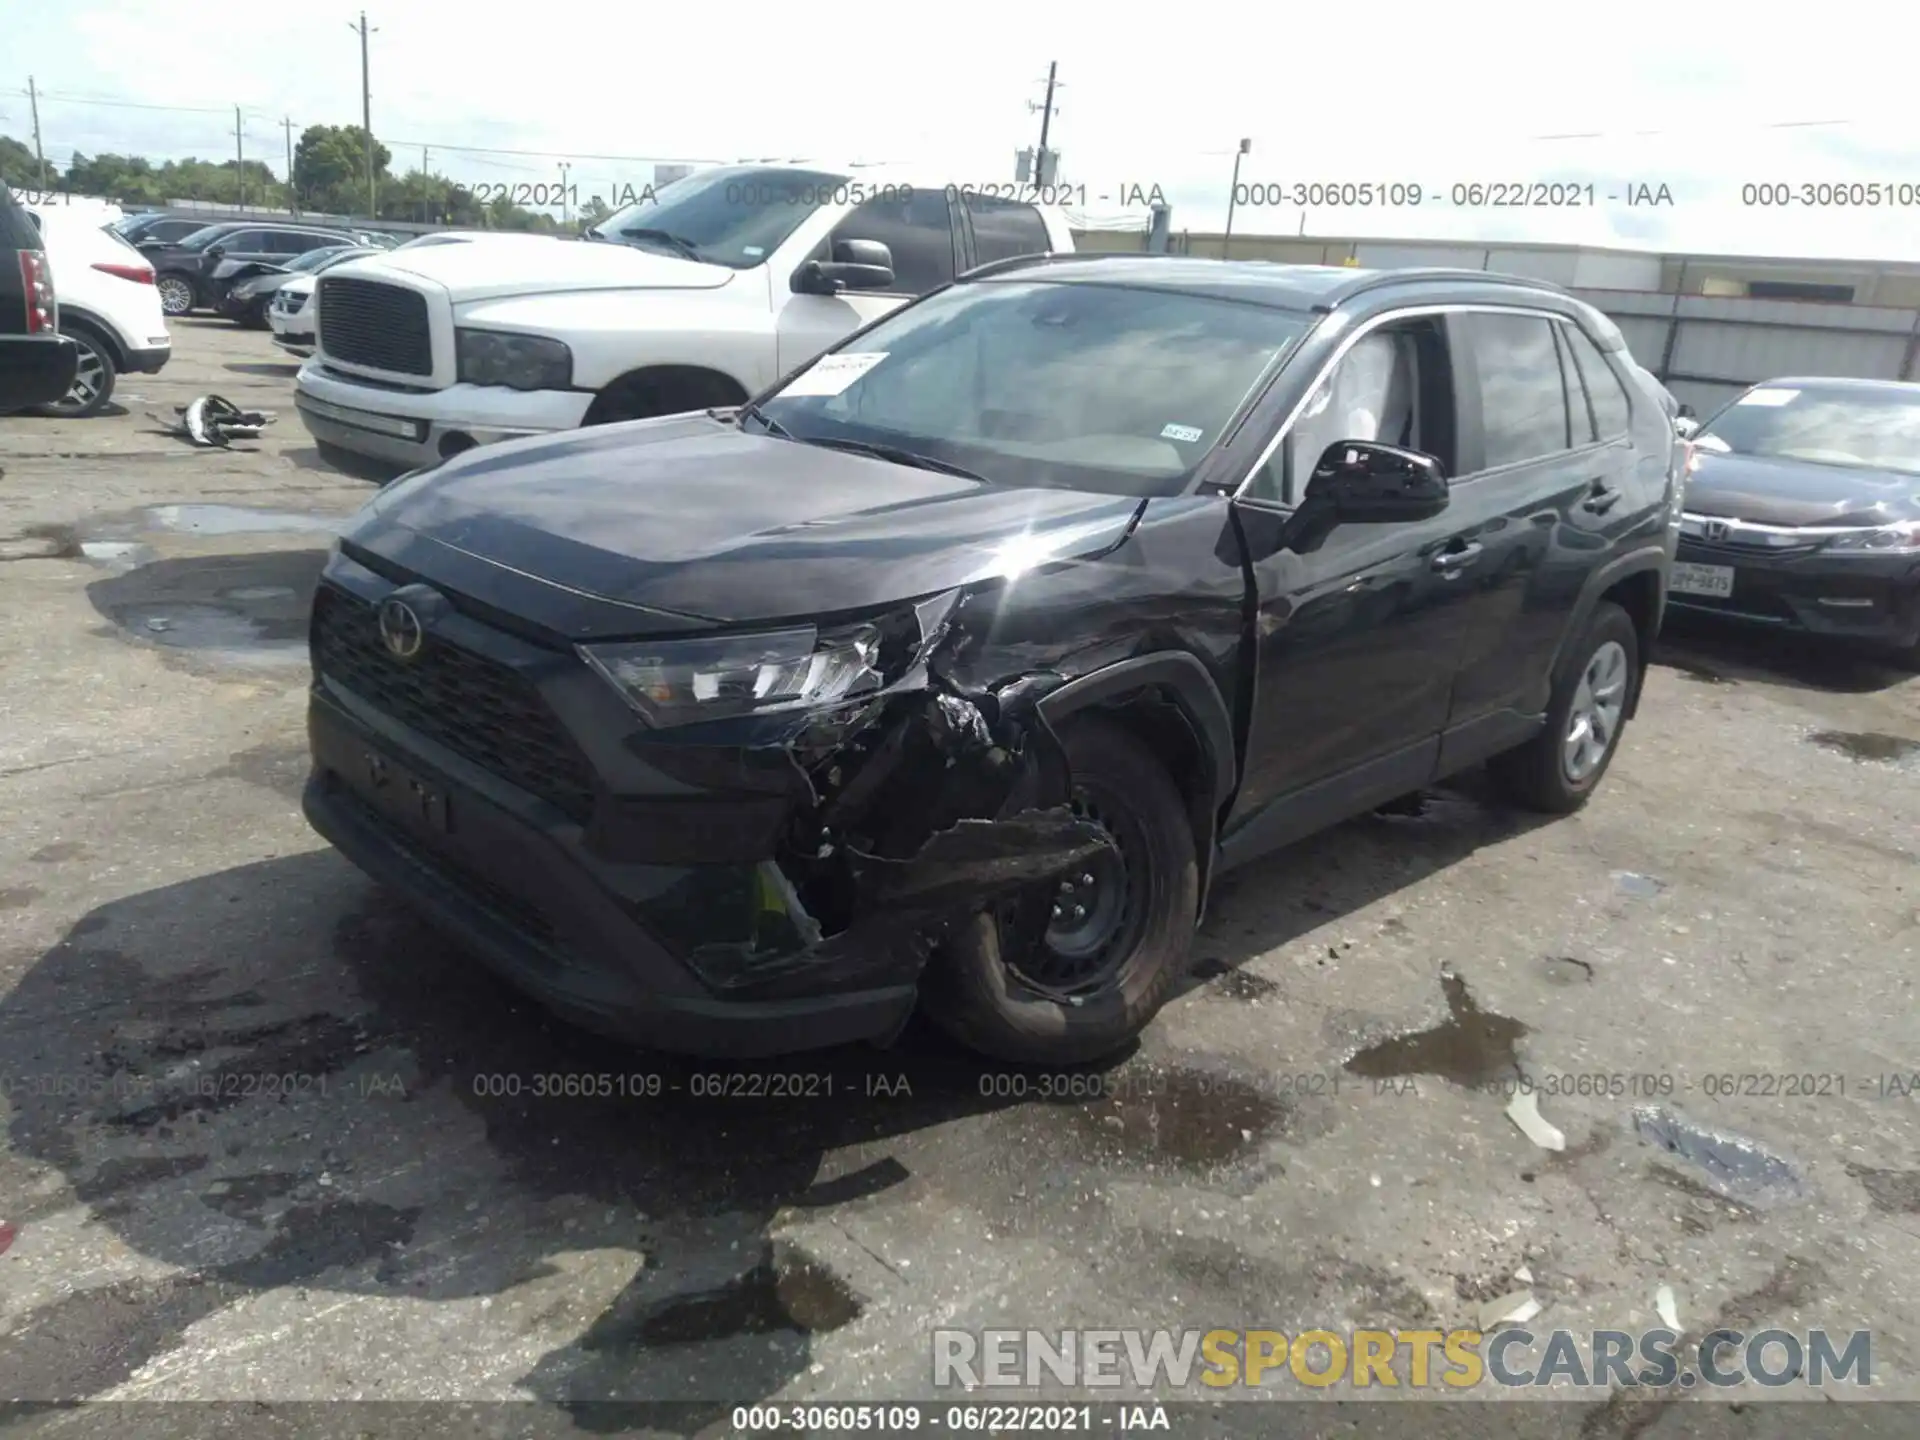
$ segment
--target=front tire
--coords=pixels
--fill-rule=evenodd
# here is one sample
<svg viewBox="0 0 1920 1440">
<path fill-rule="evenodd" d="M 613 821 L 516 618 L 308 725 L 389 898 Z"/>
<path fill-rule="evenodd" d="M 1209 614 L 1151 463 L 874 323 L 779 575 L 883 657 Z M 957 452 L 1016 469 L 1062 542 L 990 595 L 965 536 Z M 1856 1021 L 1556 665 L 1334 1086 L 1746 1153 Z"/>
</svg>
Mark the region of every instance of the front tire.
<svg viewBox="0 0 1920 1440">
<path fill-rule="evenodd" d="M 90 330 L 76 326 L 62 332 L 78 346 L 79 354 L 74 383 L 64 398 L 35 407 L 34 414 L 63 419 L 83 419 L 97 415 L 110 401 L 115 388 L 118 373 L 111 349 L 102 338 Z"/>
<path fill-rule="evenodd" d="M 1639 669 L 1639 639 L 1631 617 L 1615 602 L 1601 601 L 1555 684 L 1544 729 L 1528 742 L 1493 758 L 1488 768 L 1499 789 L 1520 806 L 1549 814 L 1568 814 L 1582 807 L 1605 775 L 1617 750 Z"/>
<path fill-rule="evenodd" d="M 198 299 L 193 282 L 177 274 L 162 274 L 156 282 L 164 313 L 169 317 L 185 316 L 193 310 Z"/>
<path fill-rule="evenodd" d="M 1152 753 L 1124 727 L 1101 716 L 1079 720 L 1061 736 L 1074 784 L 1074 809 L 1107 829 L 1115 841 L 1115 855 L 1099 857 L 1038 898 L 1039 920 L 1021 925 L 1007 911 L 1033 914 L 1033 902 L 972 917 L 930 962 L 922 983 L 922 1004 L 930 1020 L 963 1044 L 996 1059 L 1023 1064 L 1079 1064 L 1101 1059 L 1125 1047 L 1150 1023 L 1188 969 L 1198 900 L 1198 868 L 1193 835 L 1180 794 Z"/>
</svg>

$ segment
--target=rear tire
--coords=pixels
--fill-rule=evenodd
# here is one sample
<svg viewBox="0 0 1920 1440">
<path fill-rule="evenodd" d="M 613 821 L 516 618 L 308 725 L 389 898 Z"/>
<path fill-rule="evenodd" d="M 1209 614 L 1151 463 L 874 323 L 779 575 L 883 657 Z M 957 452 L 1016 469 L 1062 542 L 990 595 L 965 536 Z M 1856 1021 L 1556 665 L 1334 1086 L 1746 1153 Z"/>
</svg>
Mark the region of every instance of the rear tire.
<svg viewBox="0 0 1920 1440">
<path fill-rule="evenodd" d="M 161 274 L 156 282 L 164 313 L 169 317 L 179 317 L 189 314 L 195 307 L 198 301 L 196 288 L 191 280 L 177 274 Z"/>
<path fill-rule="evenodd" d="M 1023 1064 L 1080 1064 L 1103 1058 L 1125 1047 L 1151 1022 L 1189 967 L 1198 897 L 1198 870 L 1193 835 L 1181 796 L 1167 773 L 1145 746 L 1121 725 L 1101 717 L 1086 717 L 1062 734 L 1074 785 L 1076 809 L 1098 820 L 1114 835 L 1122 862 L 1116 871 L 1111 861 L 1093 889 L 1038 897 L 1042 915 L 1050 902 L 1087 900 L 1097 918 L 1115 884 L 1122 898 L 1104 950 L 1083 930 L 1063 931 L 1059 920 L 1047 932 L 1062 948 L 1041 941 L 1031 951 L 1010 944 L 1013 928 L 1003 916 L 985 912 L 969 919 L 930 962 L 922 982 L 922 1005 L 931 1021 L 967 1047 L 1000 1060 Z M 1101 967 L 1084 985 L 1043 993 L 1008 959 L 1014 948 L 1054 979 L 1076 964 Z"/>
<path fill-rule="evenodd" d="M 1581 808 L 1602 780 L 1616 753 L 1639 672 L 1639 639 L 1631 617 L 1615 602 L 1601 601 L 1579 641 L 1573 646 L 1552 691 L 1545 728 L 1527 743 L 1494 757 L 1487 767 L 1498 788 L 1519 806 L 1548 814 L 1568 814 Z"/>
<path fill-rule="evenodd" d="M 33 413 L 41 416 L 63 419 L 85 419 L 98 414 L 112 400 L 118 373 L 112 349 L 101 336 L 89 327 L 73 325 L 62 332 L 80 348 L 74 384 L 64 398 L 34 408 Z"/>
</svg>

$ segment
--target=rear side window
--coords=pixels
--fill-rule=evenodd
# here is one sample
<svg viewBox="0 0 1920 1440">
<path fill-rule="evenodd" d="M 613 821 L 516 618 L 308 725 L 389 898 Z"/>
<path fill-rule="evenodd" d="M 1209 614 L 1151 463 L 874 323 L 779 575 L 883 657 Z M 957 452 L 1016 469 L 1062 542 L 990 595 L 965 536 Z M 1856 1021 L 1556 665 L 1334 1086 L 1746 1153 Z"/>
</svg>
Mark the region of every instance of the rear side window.
<svg viewBox="0 0 1920 1440">
<path fill-rule="evenodd" d="M 297 232 L 274 232 L 271 237 L 272 243 L 268 248 L 274 253 L 293 255 L 303 254 L 314 249 L 328 247 L 346 242 L 333 237 Z"/>
<path fill-rule="evenodd" d="M 1530 315 L 1475 312 L 1457 317 L 1472 350 L 1479 381 L 1486 468 L 1491 469 L 1546 457 L 1570 448 L 1568 399 L 1550 320 Z"/>
<path fill-rule="evenodd" d="M 1035 207 L 1000 197 L 979 195 L 968 192 L 965 201 L 973 232 L 976 263 L 983 264 L 1016 256 L 1042 254 L 1050 248 L 1046 228 L 1040 213 Z"/>
<path fill-rule="evenodd" d="M 225 236 L 216 241 L 228 254 L 265 252 L 273 250 L 271 232 L 255 230 L 242 230 Z"/>
<path fill-rule="evenodd" d="M 1598 347 L 1577 325 L 1567 324 L 1560 327 L 1590 400 L 1599 440 L 1609 440 L 1627 432 L 1629 428 L 1630 404 L 1623 384 Z"/>
</svg>

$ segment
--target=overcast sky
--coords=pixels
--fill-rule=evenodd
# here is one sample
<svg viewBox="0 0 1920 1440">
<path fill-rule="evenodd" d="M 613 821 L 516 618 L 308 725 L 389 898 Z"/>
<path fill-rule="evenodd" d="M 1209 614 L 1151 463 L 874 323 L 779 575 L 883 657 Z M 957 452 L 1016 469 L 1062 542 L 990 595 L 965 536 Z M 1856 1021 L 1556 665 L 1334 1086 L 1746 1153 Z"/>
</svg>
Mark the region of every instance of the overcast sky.
<svg viewBox="0 0 1920 1440">
<path fill-rule="evenodd" d="M 482 8 L 431 0 L 379 0 L 370 11 L 374 131 L 406 169 L 431 145 L 433 168 L 464 182 L 556 180 L 563 159 L 582 195 L 648 180 L 651 161 L 779 156 L 940 161 L 958 181 L 1007 182 L 1015 149 L 1035 142 L 1047 61 L 1058 60 L 1062 82 L 1052 136 L 1066 181 L 1087 186 L 1090 210 L 1125 185 L 1162 186 L 1178 228 L 1217 229 L 1223 219 L 1237 140 L 1252 139 L 1242 183 L 1404 181 L 1438 194 L 1416 210 L 1320 210 L 1305 216 L 1305 233 L 1632 244 L 1655 249 L 1920 259 L 1920 125 L 1912 119 L 1912 52 L 1891 5 L 1832 0 L 1779 25 L 1751 5 L 1610 0 L 1605 6 L 1344 4 L 1283 11 L 1248 0 L 1181 0 L 1177 5 L 977 2 L 958 11 L 762 4 L 666 6 L 583 0 Z M 296 125 L 359 121 L 358 9 L 313 3 L 225 12 L 130 0 L 0 0 L 11 73 L 0 80 L 0 132 L 28 140 L 27 65 L 42 91 L 41 127 L 50 159 L 114 149 L 170 158 L 233 154 L 233 104 L 243 107 L 246 152 L 284 169 L 283 115 Z M 1744 207 L 1743 182 L 1904 183 L 1909 205 L 1866 210 Z M 1455 182 L 1593 180 L 1597 209 L 1461 211 L 1448 202 Z M 1299 232 L 1298 208 L 1240 207 L 1235 232 Z M 1675 203 L 1652 210 L 1604 200 L 1640 184 L 1669 187 Z"/>
</svg>

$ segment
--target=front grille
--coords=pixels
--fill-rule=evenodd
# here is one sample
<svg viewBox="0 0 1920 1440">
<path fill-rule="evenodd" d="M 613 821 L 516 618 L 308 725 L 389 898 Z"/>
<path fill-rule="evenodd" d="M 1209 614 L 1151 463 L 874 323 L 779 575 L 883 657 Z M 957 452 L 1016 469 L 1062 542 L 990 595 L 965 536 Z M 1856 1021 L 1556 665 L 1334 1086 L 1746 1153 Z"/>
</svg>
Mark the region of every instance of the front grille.
<svg viewBox="0 0 1920 1440">
<path fill-rule="evenodd" d="M 382 642 L 375 607 L 329 586 L 322 586 L 315 594 L 312 628 L 314 669 L 400 723 L 585 824 L 593 806 L 594 789 L 590 768 L 532 685 L 513 670 L 430 634 L 418 656 L 404 662 L 393 657 Z"/>
<path fill-rule="evenodd" d="M 317 281 L 318 316 L 323 350 L 331 358 L 353 364 L 416 376 L 430 376 L 433 372 L 431 333 L 425 296 L 419 292 L 386 283 L 356 278 L 328 276 Z"/>
</svg>

